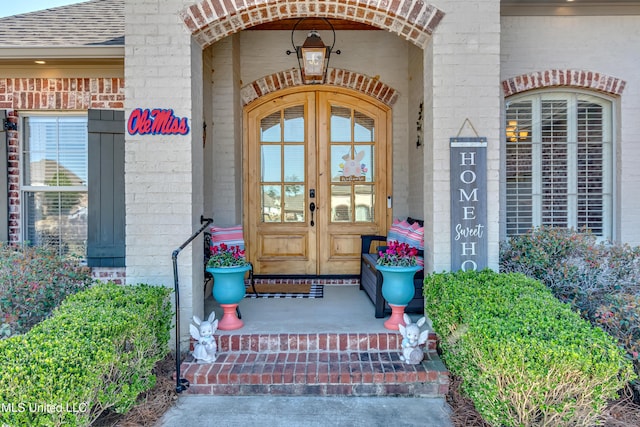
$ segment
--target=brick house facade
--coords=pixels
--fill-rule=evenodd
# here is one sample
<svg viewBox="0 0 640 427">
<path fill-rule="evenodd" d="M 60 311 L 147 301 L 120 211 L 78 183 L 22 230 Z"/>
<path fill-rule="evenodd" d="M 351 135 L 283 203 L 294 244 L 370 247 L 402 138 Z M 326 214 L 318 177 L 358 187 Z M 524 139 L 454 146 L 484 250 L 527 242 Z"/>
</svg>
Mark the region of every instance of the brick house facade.
<svg viewBox="0 0 640 427">
<path fill-rule="evenodd" d="M 126 117 L 136 108 L 170 108 L 191 121 L 191 133 L 185 135 L 125 135 L 125 166 L 126 266 L 122 268 L 96 268 L 96 276 L 134 283 L 172 284 L 172 270 L 168 255 L 200 226 L 200 215 L 211 216 L 219 223 L 241 223 L 243 218 L 242 178 L 243 108 L 269 95 L 302 85 L 295 60 L 283 53 L 290 45 L 290 31 L 248 30 L 256 25 L 303 17 L 338 18 L 369 25 L 376 31 L 337 31 L 337 44 L 344 53 L 332 57 L 326 86 L 344 88 L 372 97 L 392 108 L 392 150 L 393 216 L 425 218 L 426 269 L 437 272 L 451 268 L 449 141 L 456 135 L 473 136 L 473 130 L 487 139 L 487 231 L 489 267 L 498 268 L 498 243 L 507 235 L 506 224 L 510 214 L 505 129 L 510 125 L 505 110 L 513 98 L 530 102 L 526 95 L 547 92 L 601 96 L 611 107 L 612 149 L 609 217 L 612 238 L 640 245 L 640 200 L 630 197 L 640 178 L 634 163 L 639 158 L 640 79 L 637 75 L 638 55 L 628 55 L 639 46 L 636 28 L 640 21 L 640 5 L 635 2 L 610 8 L 601 5 L 573 6 L 560 12 L 552 7 L 518 6 L 516 1 L 483 0 L 473 1 L 453 0 L 378 2 L 345 1 L 239 2 L 168 0 L 161 3 L 130 0 L 97 0 L 122 7 L 124 41 L 120 45 L 124 60 L 117 78 L 94 69 L 90 76 L 71 76 L 31 77 L 33 66 L 0 68 L 0 109 L 6 110 L 9 122 L 19 123 L 23 111 L 85 111 L 89 109 L 124 110 Z M 22 241 L 20 139 L 19 130 L 8 130 L 8 241 Z M 203 301 L 198 287 L 203 277 L 201 251 L 188 247 L 180 256 L 182 318 L 203 314 Z M 417 146 L 416 121 L 421 113 L 423 145 Z M 621 32 L 628 36 L 614 47 L 610 40 Z M 181 336 L 188 337 L 186 324 Z M 463 127 L 467 120 L 474 128 Z"/>
</svg>

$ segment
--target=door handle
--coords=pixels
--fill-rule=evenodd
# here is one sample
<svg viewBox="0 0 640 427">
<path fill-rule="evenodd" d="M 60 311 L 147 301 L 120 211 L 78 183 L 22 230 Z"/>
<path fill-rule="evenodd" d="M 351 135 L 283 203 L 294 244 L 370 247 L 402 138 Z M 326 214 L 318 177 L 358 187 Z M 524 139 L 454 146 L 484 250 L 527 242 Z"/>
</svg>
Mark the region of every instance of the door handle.
<svg viewBox="0 0 640 427">
<path fill-rule="evenodd" d="M 313 226 L 315 225 L 314 220 L 314 212 L 316 208 L 316 206 L 314 202 L 311 202 L 309 206 L 309 207 L 311 214 L 311 218 L 310 225 Z"/>
</svg>

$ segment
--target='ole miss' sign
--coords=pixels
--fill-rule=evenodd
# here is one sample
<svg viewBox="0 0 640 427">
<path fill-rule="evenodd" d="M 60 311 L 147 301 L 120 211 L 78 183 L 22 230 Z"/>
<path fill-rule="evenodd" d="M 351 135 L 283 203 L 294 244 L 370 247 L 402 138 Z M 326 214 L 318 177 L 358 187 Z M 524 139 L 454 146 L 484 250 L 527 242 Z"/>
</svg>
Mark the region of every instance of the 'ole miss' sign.
<svg viewBox="0 0 640 427">
<path fill-rule="evenodd" d="M 175 116 L 172 109 L 145 109 L 137 108 L 132 111 L 127 122 L 127 130 L 130 135 L 149 135 L 185 135 L 189 133 L 188 119 Z"/>
</svg>

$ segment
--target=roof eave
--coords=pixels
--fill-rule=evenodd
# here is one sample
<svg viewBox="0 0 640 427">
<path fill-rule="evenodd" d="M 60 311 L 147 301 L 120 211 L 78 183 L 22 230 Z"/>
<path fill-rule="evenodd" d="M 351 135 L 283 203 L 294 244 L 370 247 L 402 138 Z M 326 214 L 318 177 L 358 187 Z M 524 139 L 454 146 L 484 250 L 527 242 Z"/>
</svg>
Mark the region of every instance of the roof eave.
<svg viewBox="0 0 640 427">
<path fill-rule="evenodd" d="M 72 47 L 27 47 L 23 46 L 7 47 L 0 47 L 0 58 L 5 59 L 67 59 L 124 58 L 125 54 L 125 47 L 121 46 L 94 46 L 80 47 L 76 46 Z"/>
</svg>

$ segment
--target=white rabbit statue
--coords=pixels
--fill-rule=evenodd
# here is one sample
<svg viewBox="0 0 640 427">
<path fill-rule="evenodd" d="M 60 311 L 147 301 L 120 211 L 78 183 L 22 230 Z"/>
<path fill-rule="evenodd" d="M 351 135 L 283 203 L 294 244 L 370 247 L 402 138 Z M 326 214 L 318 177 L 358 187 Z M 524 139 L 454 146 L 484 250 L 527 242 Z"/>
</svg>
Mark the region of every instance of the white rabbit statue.
<svg viewBox="0 0 640 427">
<path fill-rule="evenodd" d="M 425 317 L 420 318 L 416 323 L 412 323 L 411 318 L 406 314 L 404 314 L 404 320 L 406 325 L 399 324 L 399 328 L 400 332 L 403 337 L 402 344 L 402 353 L 399 359 L 408 364 L 419 364 L 424 358 L 424 351 L 420 346 L 424 345 L 427 342 L 429 331 L 427 330 L 421 332 L 420 328 L 427 322 Z"/>
<path fill-rule="evenodd" d="M 192 354 L 198 363 L 213 363 L 216 359 L 217 344 L 213 335 L 218 327 L 218 320 L 215 320 L 215 312 L 212 311 L 207 320 L 201 322 L 200 318 L 194 315 L 193 318 L 194 323 L 200 327 L 197 327 L 190 323 L 190 334 L 196 341 Z"/>
</svg>

